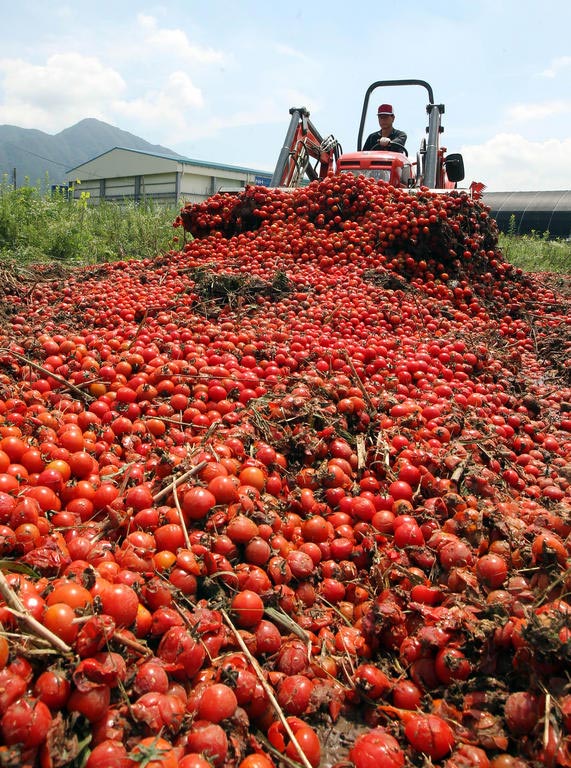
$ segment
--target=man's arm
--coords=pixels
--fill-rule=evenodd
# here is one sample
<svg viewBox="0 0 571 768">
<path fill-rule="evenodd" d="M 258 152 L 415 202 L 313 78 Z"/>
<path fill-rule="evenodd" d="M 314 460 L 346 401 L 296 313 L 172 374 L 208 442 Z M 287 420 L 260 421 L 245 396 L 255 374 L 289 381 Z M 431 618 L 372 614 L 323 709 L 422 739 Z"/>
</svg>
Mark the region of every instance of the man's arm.
<svg viewBox="0 0 571 768">
<path fill-rule="evenodd" d="M 407 138 L 407 134 L 405 132 L 398 130 L 394 130 L 393 135 L 391 139 L 392 142 L 400 145 L 405 146 Z"/>
<path fill-rule="evenodd" d="M 379 136 L 379 132 L 376 132 L 369 135 L 363 147 L 363 151 L 367 151 L 371 150 L 378 144 Z"/>
</svg>

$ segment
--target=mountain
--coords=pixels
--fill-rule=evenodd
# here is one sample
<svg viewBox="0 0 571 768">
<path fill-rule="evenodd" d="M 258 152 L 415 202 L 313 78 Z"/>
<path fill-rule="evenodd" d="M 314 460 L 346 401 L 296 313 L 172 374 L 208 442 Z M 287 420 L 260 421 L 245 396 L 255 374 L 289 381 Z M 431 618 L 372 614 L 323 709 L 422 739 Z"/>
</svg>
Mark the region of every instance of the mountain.
<svg viewBox="0 0 571 768">
<path fill-rule="evenodd" d="M 6 177 L 9 183 L 14 183 L 14 168 L 17 185 L 43 183 L 48 179 L 49 184 L 59 184 L 64 182 L 66 172 L 80 164 L 117 146 L 182 157 L 177 153 L 160 145 L 152 144 L 135 135 L 94 118 L 86 118 L 54 135 L 48 134 L 36 129 L 27 129 L 9 125 L 0 125 L 0 181 Z"/>
</svg>

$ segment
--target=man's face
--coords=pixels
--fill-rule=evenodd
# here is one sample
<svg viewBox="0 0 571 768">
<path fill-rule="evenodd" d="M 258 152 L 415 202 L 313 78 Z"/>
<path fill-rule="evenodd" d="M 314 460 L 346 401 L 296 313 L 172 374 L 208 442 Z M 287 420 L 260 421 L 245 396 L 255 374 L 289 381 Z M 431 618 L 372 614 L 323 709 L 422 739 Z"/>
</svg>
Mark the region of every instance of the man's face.
<svg viewBox="0 0 571 768">
<path fill-rule="evenodd" d="M 394 115 L 384 114 L 379 114 L 378 117 L 381 128 L 388 128 L 392 127 L 394 120 Z"/>
</svg>

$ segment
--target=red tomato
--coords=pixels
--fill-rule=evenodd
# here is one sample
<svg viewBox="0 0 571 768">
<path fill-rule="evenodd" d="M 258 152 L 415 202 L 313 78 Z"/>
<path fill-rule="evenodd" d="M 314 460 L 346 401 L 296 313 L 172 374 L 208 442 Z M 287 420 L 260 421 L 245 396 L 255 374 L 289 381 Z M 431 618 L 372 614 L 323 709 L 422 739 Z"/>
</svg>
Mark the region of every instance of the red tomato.
<svg viewBox="0 0 571 768">
<path fill-rule="evenodd" d="M 462 651 L 456 648 L 446 646 L 438 651 L 435 661 L 435 670 L 437 675 L 441 682 L 447 685 L 454 680 L 463 680 L 467 679 L 471 672 L 472 668 L 470 663 Z"/>
<path fill-rule="evenodd" d="M 71 470 L 70 466 L 68 462 L 61 459 L 54 459 L 46 465 L 44 470 L 39 473 L 38 482 L 41 484 L 48 484 L 41 481 L 43 472 L 47 471 L 54 470 L 59 473 L 64 483 L 70 479 L 71 474 Z"/>
<path fill-rule="evenodd" d="M 110 703 L 110 688 L 106 685 L 92 686 L 86 690 L 73 689 L 69 697 L 67 703 L 67 709 L 71 712 L 78 712 L 91 722 L 95 722 L 101 719 L 107 711 Z"/>
<path fill-rule="evenodd" d="M 25 495 L 35 499 L 39 503 L 40 507 L 43 512 L 52 511 L 59 511 L 62 505 L 60 499 L 53 489 L 42 485 L 37 485 L 32 487 L 26 488 Z"/>
<path fill-rule="evenodd" d="M 507 577 L 508 573 L 508 566 L 504 558 L 497 554 L 491 553 L 482 556 L 476 562 L 476 574 L 481 582 L 491 589 L 497 589 L 503 584 Z"/>
<path fill-rule="evenodd" d="M 540 709 L 540 702 L 538 696 L 526 691 L 519 691 L 510 694 L 507 698 L 505 704 L 505 720 L 509 730 L 513 734 L 517 736 L 522 736 L 531 732 L 538 722 Z"/>
<path fill-rule="evenodd" d="M 73 621 L 77 618 L 74 609 L 66 603 L 60 602 L 47 606 L 44 612 L 42 620 L 43 625 L 66 643 L 72 644 L 76 638 L 79 630 L 79 625 Z"/>
<path fill-rule="evenodd" d="M 101 602 L 103 613 L 107 614 L 112 617 L 118 626 L 129 626 L 133 624 L 137 616 L 139 601 L 137 594 L 133 588 L 125 584 L 115 583 L 104 587 L 100 595 Z"/>
<path fill-rule="evenodd" d="M 294 734 L 298 744 L 296 746 L 292 740 L 287 744 L 285 754 L 293 760 L 298 761 L 300 757 L 298 747 L 300 748 L 313 768 L 317 768 L 321 760 L 321 749 L 319 739 L 314 729 L 309 726 L 304 726 L 296 730 Z"/>
<path fill-rule="evenodd" d="M 205 689 L 200 699 L 197 712 L 199 719 L 215 723 L 230 717 L 234 714 L 238 704 L 236 696 L 232 688 L 222 683 L 214 683 Z"/>
<path fill-rule="evenodd" d="M 199 671 L 206 657 L 206 652 L 203 645 L 198 641 L 182 626 L 172 626 L 163 633 L 156 655 L 166 664 L 166 670 L 175 672 L 182 671 L 191 679 Z"/>
<path fill-rule="evenodd" d="M 321 754 L 320 742 L 315 731 L 302 720 L 294 716 L 287 717 L 287 722 L 297 741 L 297 747 L 290 738 L 281 721 L 276 721 L 272 723 L 268 730 L 267 737 L 269 742 L 279 751 L 285 754 L 293 760 L 299 761 L 300 757 L 298 747 L 299 746 L 309 762 L 315 768 L 319 765 Z"/>
<path fill-rule="evenodd" d="M 81 430 L 77 425 L 67 424 L 63 429 L 59 435 L 59 445 L 71 452 L 76 452 L 84 449 L 84 438 Z"/>
<path fill-rule="evenodd" d="M 402 480 L 398 480 L 391 483 L 388 489 L 388 493 L 394 500 L 398 500 L 402 499 L 408 501 L 412 501 L 413 493 L 414 493 L 413 489 L 409 483 Z"/>
<path fill-rule="evenodd" d="M 239 495 L 238 489 L 240 485 L 240 481 L 236 477 L 227 475 L 218 475 L 208 482 L 208 489 L 214 496 L 217 504 L 229 504 L 238 501 Z"/>
<path fill-rule="evenodd" d="M 223 765 L 227 755 L 228 749 L 228 740 L 225 732 L 221 726 L 217 724 L 200 720 L 195 720 L 187 737 L 187 748 L 193 752 L 201 753 L 208 759 L 218 768 Z"/>
<path fill-rule="evenodd" d="M 354 673 L 352 678 L 358 692 L 361 692 L 371 699 L 377 699 L 389 690 L 391 686 L 391 682 L 385 673 L 375 665 L 370 663 L 363 663 L 358 666 Z"/>
<path fill-rule="evenodd" d="M 140 740 L 130 752 L 129 756 L 135 765 L 144 764 L 146 768 L 177 768 L 178 764 L 178 757 L 170 742 L 163 738 L 158 736 L 150 736 Z"/>
<path fill-rule="evenodd" d="M 145 725 L 147 733 L 151 734 L 161 732 L 176 734 L 180 729 L 186 710 L 185 703 L 180 697 L 155 691 L 151 691 L 141 695 L 138 699 L 131 704 L 131 713 L 136 721 Z"/>
<path fill-rule="evenodd" d="M 343 582 L 336 578 L 326 577 L 320 583 L 318 591 L 328 602 L 335 604 L 344 599 L 346 594 L 346 588 Z"/>
<path fill-rule="evenodd" d="M 0 671 L 0 713 L 5 712 L 9 705 L 24 695 L 27 687 L 27 682 L 23 677 L 7 667 Z"/>
<path fill-rule="evenodd" d="M 100 486 L 96 489 L 92 498 L 92 502 L 96 511 L 100 511 L 113 502 L 119 494 L 118 488 L 113 484 L 109 482 L 102 482 Z"/>
<path fill-rule="evenodd" d="M 413 710 L 417 709 L 420 705 L 422 698 L 422 692 L 418 686 L 411 681 L 404 678 L 397 681 L 394 686 L 392 692 L 393 704 L 397 707 L 402 709 Z"/>
<path fill-rule="evenodd" d="M 195 752 L 186 754 L 179 760 L 178 764 L 178 768 L 212 768 L 212 763 L 200 754 Z"/>
<path fill-rule="evenodd" d="M 31 523 L 37 526 L 40 513 L 40 507 L 37 501 L 29 497 L 22 497 L 15 505 L 10 515 L 9 523 L 12 528 L 15 529 L 20 525 L 26 523 Z"/>
<path fill-rule="evenodd" d="M 136 511 L 151 507 L 153 504 L 153 496 L 149 486 L 145 484 L 141 484 L 128 489 L 128 490 L 125 496 L 125 504 L 127 508 L 132 508 Z"/>
<path fill-rule="evenodd" d="M 21 459 L 28 449 L 28 445 L 21 438 L 14 435 L 10 435 L 2 438 L 0 441 L 0 450 L 7 454 L 11 463 L 20 463 Z"/>
<path fill-rule="evenodd" d="M 438 716 L 430 714 L 418 714 L 411 717 L 405 725 L 405 734 L 408 741 L 415 750 L 425 754 L 434 760 L 439 760 L 451 751 L 455 743 L 454 733 L 448 723 Z"/>
<path fill-rule="evenodd" d="M 232 613 L 240 627 L 253 627 L 257 625 L 263 617 L 264 609 L 264 604 L 260 596 L 256 592 L 246 589 L 234 595 L 231 601 L 231 607 Z"/>
<path fill-rule="evenodd" d="M 138 667 L 133 684 L 135 691 L 139 694 L 146 693 L 152 691 L 166 693 L 169 687 L 169 680 L 168 675 L 163 666 L 157 661 L 150 660 L 142 664 Z"/>
<path fill-rule="evenodd" d="M 360 520 L 363 520 L 367 522 L 371 522 L 377 511 L 373 502 L 365 496 L 357 496 L 352 499 L 351 508 L 353 516 Z"/>
<path fill-rule="evenodd" d="M 239 477 L 241 485 L 246 486 L 251 486 L 260 491 L 264 489 L 266 482 L 266 473 L 258 467 L 248 466 L 241 470 Z"/>
<path fill-rule="evenodd" d="M 259 444 L 255 452 L 255 456 L 258 461 L 262 462 L 265 466 L 269 466 L 275 462 L 277 457 L 277 454 L 274 448 L 267 444 Z"/>
<path fill-rule="evenodd" d="M 414 520 L 406 520 L 396 527 L 394 533 L 394 539 L 395 545 L 399 547 L 416 546 L 422 546 L 425 542 L 423 534 L 417 522 Z M 399 518 L 395 518 L 395 524 Z"/>
<path fill-rule="evenodd" d="M 245 515 L 241 514 L 236 514 L 230 521 L 227 526 L 226 531 L 227 536 L 236 544 L 245 544 L 258 535 L 259 531 L 258 526 L 254 521 Z"/>
<path fill-rule="evenodd" d="M 4 450 L 0 449 L 0 474 L 5 473 L 9 466 L 11 461 L 9 456 Z M 41 460 L 41 454 L 38 450 L 34 455 L 35 460 L 32 466 L 32 471 L 41 471 L 44 464 Z M 30 470 L 26 463 L 23 465 Z M 24 452 L 22 459 L 26 455 Z M 35 450 L 34 448 L 29 450 Z M 37 460 L 39 456 L 40 460 Z"/>
<path fill-rule="evenodd" d="M 42 701 L 52 710 L 58 710 L 63 708 L 66 704 L 71 691 L 71 684 L 65 673 L 56 669 L 51 670 L 46 670 L 39 675 L 35 681 L 33 690 L 35 696 Z"/>
<path fill-rule="evenodd" d="M 312 681 L 304 675 L 291 675 L 284 678 L 280 684 L 277 693 L 277 698 L 278 702 L 287 715 L 302 715 L 308 708 L 312 692 L 314 687 Z"/>
<path fill-rule="evenodd" d="M 490 768 L 491 764 L 486 752 L 482 748 L 467 744 L 461 744 L 454 751 L 450 758 L 451 763 L 458 766 L 458 768 Z M 524 764 L 519 762 L 511 762 L 510 756 L 510 762 L 505 764 L 502 768 L 525 768 Z M 501 768 L 501 763 L 498 759 L 499 755 L 496 758 L 495 768 Z"/>
<path fill-rule="evenodd" d="M 4 742 L 9 745 L 20 744 L 27 748 L 39 746 L 46 738 L 52 721 L 52 717 L 48 706 L 38 699 L 30 697 L 21 697 L 8 706 L 1 719 L 0 726 Z"/>
<path fill-rule="evenodd" d="M 154 530 L 154 534 L 157 550 L 167 550 L 173 553 L 176 553 L 185 546 L 185 539 L 184 532 L 180 524 L 173 523 L 169 523 L 160 526 Z"/>
<path fill-rule="evenodd" d="M 107 739 L 93 747 L 85 764 L 84 768 L 133 768 L 134 764 L 122 742 L 109 739 Z"/>
<path fill-rule="evenodd" d="M 0 491 L 6 493 L 11 493 L 19 489 L 19 482 L 17 478 L 7 472 L 3 473 L 0 473 Z"/>
<path fill-rule="evenodd" d="M 95 462 L 92 456 L 86 451 L 76 451 L 70 455 L 68 462 L 71 473 L 74 477 L 82 479 L 88 477 L 93 471 L 95 466 Z"/>
<path fill-rule="evenodd" d="M 375 728 L 370 731 L 358 736 L 349 753 L 349 760 L 354 764 L 355 768 L 401 768 L 405 762 L 404 753 L 396 739 L 389 734 L 382 728 Z"/>
<path fill-rule="evenodd" d="M 260 536 L 255 536 L 249 541 L 247 543 L 244 550 L 244 555 L 246 562 L 256 565 L 261 566 L 265 565 L 269 559 L 272 552 L 270 544 Z"/>
<path fill-rule="evenodd" d="M 0 670 L 4 669 L 8 660 L 10 651 L 9 643 L 4 635 L 0 635 Z"/>
<path fill-rule="evenodd" d="M 239 764 L 237 768 L 275 768 L 271 759 L 262 753 L 252 753 L 244 758 Z"/>
<path fill-rule="evenodd" d="M 74 609 L 81 608 L 85 608 L 92 603 L 93 598 L 89 590 L 84 587 L 76 581 L 68 580 L 70 581 L 63 581 L 55 586 L 55 588 L 46 596 L 46 604 L 50 606 L 56 603 L 64 603 L 70 606 Z"/>
<path fill-rule="evenodd" d="M 256 648 L 257 653 L 272 655 L 278 651 L 281 645 L 282 639 L 281 633 L 275 624 L 262 618 L 255 628 Z"/>
<path fill-rule="evenodd" d="M 216 504 L 217 500 L 214 494 L 209 490 L 205 488 L 197 486 L 192 488 L 184 494 L 182 501 L 182 508 L 186 521 L 203 519 Z"/>
<path fill-rule="evenodd" d="M 306 542 L 312 542 L 317 543 L 325 541 L 332 535 L 332 526 L 322 515 L 313 515 L 303 522 L 301 528 L 303 537 Z"/>
<path fill-rule="evenodd" d="M 404 462 L 398 471 L 398 479 L 407 483 L 413 488 L 417 486 L 421 479 L 421 473 L 417 466 Z"/>
</svg>

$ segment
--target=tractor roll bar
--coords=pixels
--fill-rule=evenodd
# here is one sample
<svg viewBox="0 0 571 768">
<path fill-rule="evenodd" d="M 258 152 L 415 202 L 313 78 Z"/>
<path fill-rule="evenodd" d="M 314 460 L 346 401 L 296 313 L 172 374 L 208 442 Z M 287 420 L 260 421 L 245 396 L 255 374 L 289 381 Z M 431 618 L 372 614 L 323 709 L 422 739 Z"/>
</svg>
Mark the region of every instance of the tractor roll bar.
<svg viewBox="0 0 571 768">
<path fill-rule="evenodd" d="M 363 143 L 363 136 L 368 108 L 369 99 L 372 92 L 379 87 L 394 86 L 401 86 L 414 85 L 424 87 L 427 91 L 430 105 L 434 102 L 433 90 L 429 83 L 423 80 L 413 79 L 403 79 L 399 80 L 382 80 L 372 83 L 368 88 L 365 95 L 358 134 L 357 147 L 357 151 L 361 151 Z"/>
</svg>

